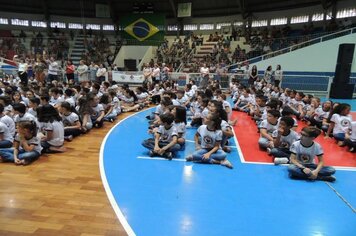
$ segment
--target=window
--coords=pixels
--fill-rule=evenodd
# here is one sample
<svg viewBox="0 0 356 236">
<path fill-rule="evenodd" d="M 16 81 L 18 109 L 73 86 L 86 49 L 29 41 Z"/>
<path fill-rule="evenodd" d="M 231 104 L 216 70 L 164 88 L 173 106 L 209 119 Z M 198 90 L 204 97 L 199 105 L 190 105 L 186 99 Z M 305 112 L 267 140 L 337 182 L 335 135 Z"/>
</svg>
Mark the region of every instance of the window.
<svg viewBox="0 0 356 236">
<path fill-rule="evenodd" d="M 272 26 L 277 25 L 283 25 L 287 24 L 287 19 L 286 17 L 284 18 L 279 18 L 271 19 L 270 25 Z"/>
<path fill-rule="evenodd" d="M 312 21 L 322 21 L 324 18 L 324 13 L 316 13 L 312 15 Z"/>
<path fill-rule="evenodd" d="M 178 30 L 178 26 L 176 25 L 168 25 L 167 30 L 168 31 L 177 31 Z"/>
<path fill-rule="evenodd" d="M 307 15 L 303 15 L 305 16 L 300 16 L 292 17 L 291 20 L 291 24 L 302 23 L 308 22 L 309 20 L 309 16 Z"/>
<path fill-rule="evenodd" d="M 250 26 L 255 27 L 260 27 L 267 26 L 268 22 L 267 24 L 267 20 L 262 20 L 258 21 L 252 21 L 252 25 Z"/>
<path fill-rule="evenodd" d="M 114 25 L 103 25 L 103 30 L 110 31 L 114 31 L 115 29 Z"/>
<path fill-rule="evenodd" d="M 43 21 L 31 21 L 31 26 L 35 27 L 39 27 L 46 28 L 47 27 L 47 23 Z"/>
<path fill-rule="evenodd" d="M 29 26 L 29 21 L 27 20 L 13 19 L 11 19 L 11 24 L 14 25 L 25 26 Z"/>
<path fill-rule="evenodd" d="M 86 24 L 86 29 L 99 30 L 100 30 L 100 25 L 96 24 Z"/>
<path fill-rule="evenodd" d="M 332 16 L 332 12 L 330 11 L 329 11 L 326 16 L 326 20 L 331 20 Z"/>
<path fill-rule="evenodd" d="M 4 24 L 7 25 L 8 23 L 8 19 L 4 18 L 0 18 L 0 24 Z"/>
<path fill-rule="evenodd" d="M 235 22 L 234 21 L 233 26 L 242 26 L 243 24 L 243 22 Z"/>
<path fill-rule="evenodd" d="M 221 29 L 221 27 L 231 26 L 231 23 L 219 23 L 216 25 L 216 29 Z"/>
<path fill-rule="evenodd" d="M 66 24 L 62 22 L 51 22 L 50 25 L 51 28 L 57 28 L 55 27 L 60 28 L 64 28 L 62 29 L 66 28 Z"/>
<path fill-rule="evenodd" d="M 214 24 L 200 24 L 199 29 L 202 30 L 213 30 L 214 28 Z"/>
<path fill-rule="evenodd" d="M 186 31 L 197 30 L 198 28 L 199 27 L 195 24 L 188 24 L 183 26 L 185 27 L 183 29 Z"/>
<path fill-rule="evenodd" d="M 68 26 L 69 29 L 83 29 L 83 25 L 79 23 L 69 23 Z"/>
<path fill-rule="evenodd" d="M 337 11 L 336 18 L 343 18 L 352 17 L 356 16 L 356 8 L 350 8 L 348 9 L 343 9 L 339 11 Z"/>
</svg>

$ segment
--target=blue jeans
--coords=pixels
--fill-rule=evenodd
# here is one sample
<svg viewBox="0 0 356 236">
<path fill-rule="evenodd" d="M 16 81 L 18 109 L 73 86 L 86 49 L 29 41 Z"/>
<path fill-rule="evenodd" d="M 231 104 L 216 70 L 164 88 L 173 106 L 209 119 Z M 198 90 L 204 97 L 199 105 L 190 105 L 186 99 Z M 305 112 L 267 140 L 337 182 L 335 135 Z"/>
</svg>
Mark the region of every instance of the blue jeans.
<svg viewBox="0 0 356 236">
<path fill-rule="evenodd" d="M 291 176 L 294 177 L 301 179 L 309 179 L 309 176 L 304 173 L 300 168 L 293 164 L 290 164 L 288 168 L 288 171 Z M 335 169 L 332 167 L 328 166 L 324 166 L 319 172 L 318 175 L 321 176 L 330 176 L 334 174 L 335 173 Z M 314 170 L 318 167 L 317 166 L 316 164 L 305 164 L 304 166 L 308 168 L 313 171 Z"/>
<path fill-rule="evenodd" d="M 7 140 L 3 140 L 1 141 L 0 142 L 0 148 L 11 148 L 13 144 L 11 141 Z"/>
<path fill-rule="evenodd" d="M 285 157 L 289 158 L 291 153 L 290 152 L 288 148 L 272 148 L 270 154 L 275 157 L 279 158 L 280 157 Z"/>
<path fill-rule="evenodd" d="M 145 140 L 142 142 L 142 145 L 146 148 L 150 150 L 154 150 L 155 144 L 155 140 L 154 138 L 150 138 Z M 172 152 L 173 157 L 175 157 L 177 152 L 180 150 L 181 150 L 181 145 L 177 144 L 176 144 L 167 150 L 167 152 Z M 162 148 L 168 145 L 169 143 L 170 142 L 165 142 L 159 141 L 159 147 Z"/>
<path fill-rule="evenodd" d="M 31 162 L 39 158 L 40 155 L 41 154 L 36 151 L 34 151 L 26 152 L 26 151 L 22 149 L 18 151 L 18 159 L 22 160 L 26 160 L 27 162 Z M 0 151 L 0 155 L 3 159 L 4 161 L 9 162 L 14 162 L 14 148 L 8 148 L 6 149 L 1 149 Z"/>
<path fill-rule="evenodd" d="M 222 150 L 220 149 L 218 150 L 214 153 L 210 155 L 209 159 L 203 159 L 203 155 L 209 152 L 210 150 L 202 148 L 203 149 L 197 150 L 192 154 L 193 160 L 193 161 L 198 162 L 204 162 L 213 164 L 214 162 L 214 160 L 221 161 L 225 159 L 226 159 L 226 153 Z"/>
<path fill-rule="evenodd" d="M 259 147 L 263 149 L 266 149 L 268 146 L 270 142 L 267 138 L 261 137 L 260 137 L 258 141 Z"/>
<path fill-rule="evenodd" d="M 338 141 L 344 141 L 345 139 L 345 133 L 336 133 L 338 134 L 333 134 L 333 137 Z"/>
</svg>

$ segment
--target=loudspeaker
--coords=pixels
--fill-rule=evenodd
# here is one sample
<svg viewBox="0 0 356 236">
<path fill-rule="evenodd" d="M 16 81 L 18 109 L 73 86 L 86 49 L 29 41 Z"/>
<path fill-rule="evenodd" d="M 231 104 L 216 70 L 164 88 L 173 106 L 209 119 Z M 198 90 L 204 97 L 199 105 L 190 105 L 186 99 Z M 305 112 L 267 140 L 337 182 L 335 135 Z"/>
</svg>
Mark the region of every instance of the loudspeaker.
<svg viewBox="0 0 356 236">
<path fill-rule="evenodd" d="M 337 63 L 335 73 L 333 81 L 335 83 L 349 83 L 350 79 L 351 72 L 351 68 L 352 64 L 345 64 Z"/>
<path fill-rule="evenodd" d="M 339 47 L 337 62 L 337 63 L 341 63 L 352 64 L 354 51 L 355 47 L 355 44 L 340 44 Z"/>
<path fill-rule="evenodd" d="M 354 84 L 333 83 L 332 83 L 331 86 L 330 93 L 329 91 L 329 96 L 330 98 L 345 99 L 351 99 L 353 98 Z"/>
</svg>

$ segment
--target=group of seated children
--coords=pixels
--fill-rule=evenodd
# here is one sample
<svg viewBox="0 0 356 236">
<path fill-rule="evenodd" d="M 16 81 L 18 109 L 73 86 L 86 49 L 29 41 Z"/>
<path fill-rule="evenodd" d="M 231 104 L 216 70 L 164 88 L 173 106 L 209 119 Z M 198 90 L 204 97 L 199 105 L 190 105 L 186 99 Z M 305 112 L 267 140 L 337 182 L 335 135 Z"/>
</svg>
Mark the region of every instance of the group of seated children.
<svg viewBox="0 0 356 236">
<path fill-rule="evenodd" d="M 72 141 L 73 138 L 86 133 L 93 128 L 99 128 L 103 126 L 104 121 L 113 122 L 121 112 L 133 111 L 141 109 L 149 104 L 150 98 L 155 95 L 149 93 L 141 87 L 137 87 L 134 91 L 130 89 L 128 85 L 119 86 L 115 84 L 111 84 L 104 82 L 100 85 L 95 83 L 84 84 L 80 85 L 76 84 L 58 83 L 56 81 L 46 86 L 41 87 L 35 82 L 31 83 L 29 87 L 22 87 L 12 86 L 8 83 L 0 82 L 0 162 L 13 162 L 17 164 L 27 165 L 39 158 L 42 153 L 65 152 L 64 141 Z"/>
<path fill-rule="evenodd" d="M 348 146 L 349 152 L 355 152 L 356 142 L 356 121 L 352 121 L 350 113 L 350 105 L 344 103 L 340 104 L 327 101 L 321 104 L 320 98 L 316 97 L 292 90 L 279 88 L 261 81 L 257 80 L 253 87 L 247 88 L 237 83 L 232 83 L 231 88 L 234 104 L 232 110 L 247 112 L 256 123 L 260 137 L 258 141 L 259 147 L 267 152 L 274 157 L 274 164 L 285 164 L 290 163 L 289 172 L 290 176 L 294 178 L 315 179 L 333 181 L 336 179 L 331 175 L 336 171 L 331 167 L 324 166 L 323 157 L 323 151 L 320 145 L 313 140 L 321 134 L 322 130 L 325 132 L 325 139 L 332 135 L 337 141 L 339 146 Z M 296 131 L 298 124 L 297 120 L 302 120 L 306 125 L 299 135 Z M 316 155 L 318 158 L 318 164 L 314 165 L 314 159 Z"/>
<path fill-rule="evenodd" d="M 146 116 L 149 120 L 149 134 L 154 136 L 143 141 L 142 145 L 149 150 L 150 157 L 160 156 L 170 160 L 177 157 L 179 151 L 185 150 L 185 136 L 187 127 L 196 127 L 197 131 L 194 137 L 196 151 L 186 157 L 186 161 L 191 161 L 204 163 L 217 164 L 230 168 L 234 168 L 227 158 L 227 153 L 232 150 L 226 145 L 229 138 L 233 137 L 232 129 L 228 122 L 229 122 L 227 111 L 229 108 L 224 107 L 224 104 L 219 97 L 224 97 L 220 89 L 211 85 L 204 91 L 199 90 L 190 84 L 187 84 L 184 90 L 178 90 L 176 94 L 168 90 L 162 91 L 160 103 L 156 108 L 155 112 L 150 116 Z M 187 116 L 191 117 L 191 124 L 187 125 Z"/>
</svg>

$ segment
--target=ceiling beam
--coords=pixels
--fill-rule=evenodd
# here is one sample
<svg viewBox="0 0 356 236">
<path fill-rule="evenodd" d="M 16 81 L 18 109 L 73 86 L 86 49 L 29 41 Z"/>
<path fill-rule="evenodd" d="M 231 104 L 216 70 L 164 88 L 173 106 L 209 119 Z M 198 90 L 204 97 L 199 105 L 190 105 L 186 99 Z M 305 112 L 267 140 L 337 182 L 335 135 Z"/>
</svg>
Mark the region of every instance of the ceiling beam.
<svg viewBox="0 0 356 236">
<path fill-rule="evenodd" d="M 47 0 L 41 0 L 41 3 L 45 19 L 47 22 L 47 24 L 50 20 L 50 16 L 48 7 Z"/>
<path fill-rule="evenodd" d="M 173 13 L 174 18 L 177 18 L 177 13 L 174 0 L 169 0 Z"/>
</svg>

